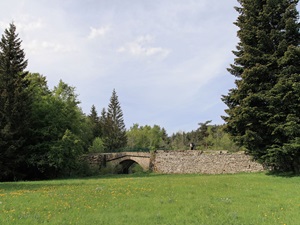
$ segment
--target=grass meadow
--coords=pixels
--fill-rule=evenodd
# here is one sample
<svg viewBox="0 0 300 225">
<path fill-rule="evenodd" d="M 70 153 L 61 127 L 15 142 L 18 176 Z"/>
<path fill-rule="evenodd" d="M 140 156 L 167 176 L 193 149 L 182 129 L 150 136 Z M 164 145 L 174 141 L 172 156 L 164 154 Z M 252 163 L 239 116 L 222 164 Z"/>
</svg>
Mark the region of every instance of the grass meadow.
<svg viewBox="0 0 300 225">
<path fill-rule="evenodd" d="M 300 224 L 300 177 L 284 177 L 272 176 L 260 173 L 252 174 L 216 175 L 163 175 L 155 174 L 133 175 L 120 175 L 90 178 L 86 179 L 73 179 L 46 181 L 0 183 L 0 224 L 26 224 L 30 225 L 37 224 L 57 224 L 61 225 L 68 224 L 103 224 L 107 225 L 122 224 L 152 225 L 159 224 L 181 225 L 186 224 L 227 224 L 270 224 L 293 225 Z"/>
</svg>

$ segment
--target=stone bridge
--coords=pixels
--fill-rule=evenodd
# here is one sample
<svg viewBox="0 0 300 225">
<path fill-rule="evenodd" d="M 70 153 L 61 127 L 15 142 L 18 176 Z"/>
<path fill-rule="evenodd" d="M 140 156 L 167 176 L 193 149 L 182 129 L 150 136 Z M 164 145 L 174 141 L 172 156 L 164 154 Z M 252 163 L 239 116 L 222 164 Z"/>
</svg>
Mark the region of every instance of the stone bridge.
<svg viewBox="0 0 300 225">
<path fill-rule="evenodd" d="M 139 164 L 143 169 L 144 171 L 148 171 L 150 167 L 150 155 L 152 155 L 148 152 L 122 152 L 118 153 L 104 153 L 103 155 L 105 159 L 105 163 L 108 164 L 112 165 L 113 167 L 117 167 L 119 164 L 121 167 L 122 173 L 127 174 L 130 167 L 131 166 L 135 163 Z"/>
<path fill-rule="evenodd" d="M 262 165 L 252 160 L 251 157 L 243 152 L 233 153 L 229 153 L 226 151 L 199 151 L 195 150 L 169 151 L 159 150 L 151 153 L 147 152 L 131 152 L 109 153 L 96 153 L 85 156 L 85 159 L 88 161 L 89 165 L 97 169 L 107 167 L 118 168 L 120 173 L 128 173 L 130 166 L 136 163 L 142 167 L 144 171 L 150 170 L 159 173 L 178 173 L 182 174 L 189 173 L 214 174 L 247 172 L 254 172 L 263 171 L 264 169 Z"/>
<path fill-rule="evenodd" d="M 119 152 L 117 153 L 92 153 L 88 155 L 86 155 L 82 158 L 85 160 L 89 163 L 90 167 L 96 169 L 107 168 L 105 167 L 111 168 L 114 172 L 117 168 L 118 169 L 120 173 L 125 173 L 125 174 L 129 172 L 129 168 L 135 163 L 139 164 L 143 169 L 145 171 L 151 170 L 150 166 L 151 160 L 151 153 L 147 152 Z"/>
</svg>

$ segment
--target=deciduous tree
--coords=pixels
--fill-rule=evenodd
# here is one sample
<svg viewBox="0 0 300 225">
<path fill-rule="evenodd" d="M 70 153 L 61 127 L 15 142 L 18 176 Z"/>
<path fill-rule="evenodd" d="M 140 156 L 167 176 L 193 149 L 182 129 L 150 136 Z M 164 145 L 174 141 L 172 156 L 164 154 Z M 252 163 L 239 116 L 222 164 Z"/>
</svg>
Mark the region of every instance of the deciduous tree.
<svg viewBox="0 0 300 225">
<path fill-rule="evenodd" d="M 164 148 L 168 148 L 169 141 L 165 129 L 157 125 L 155 125 L 152 127 L 148 125 L 142 126 L 137 125 L 139 124 L 134 124 L 127 132 L 128 142 L 128 146 L 130 149 L 137 150 L 144 150 L 142 151 L 151 150 L 155 150 Z"/>
<path fill-rule="evenodd" d="M 32 172 L 34 173 L 35 178 L 46 178 L 55 177 L 64 173 L 69 174 L 71 170 L 75 167 L 78 158 L 89 145 L 89 141 L 92 136 L 85 117 L 78 106 L 79 100 L 78 102 L 74 88 L 61 81 L 59 83 L 52 92 L 48 89 L 46 79 L 42 76 L 38 74 L 29 74 L 28 77 L 31 81 L 34 91 L 33 117 L 34 119 L 32 125 L 33 140 L 30 149 L 30 155 L 27 160 Z"/>
</svg>

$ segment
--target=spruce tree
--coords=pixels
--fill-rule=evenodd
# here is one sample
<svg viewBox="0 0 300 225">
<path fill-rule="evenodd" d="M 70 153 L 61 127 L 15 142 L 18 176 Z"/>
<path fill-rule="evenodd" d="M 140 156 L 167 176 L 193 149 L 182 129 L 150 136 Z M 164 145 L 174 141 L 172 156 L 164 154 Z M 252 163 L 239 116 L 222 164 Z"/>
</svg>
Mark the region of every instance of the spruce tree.
<svg viewBox="0 0 300 225">
<path fill-rule="evenodd" d="M 25 58 L 25 54 L 21 46 L 21 41 L 16 32 L 16 28 L 14 24 L 10 24 L 9 28 L 5 30 L 0 43 L 0 180 L 9 180 L 22 178 L 24 170 L 22 167 L 25 163 L 26 154 L 26 144 L 28 144 L 31 107 L 31 102 L 32 102 L 29 91 L 29 81 L 25 79 L 27 72 L 23 72 L 27 66 L 27 61 Z"/>
<path fill-rule="evenodd" d="M 235 82 L 236 86 L 222 99 L 229 108 L 225 112 L 229 115 L 223 117 L 227 124 L 226 128 L 238 144 L 244 146 L 255 159 L 277 170 L 299 170 L 300 148 L 300 128 L 298 124 L 300 116 L 300 102 L 298 97 L 300 92 L 299 67 L 299 29 L 298 14 L 296 7 L 298 0 L 238 0 L 241 6 L 235 8 L 239 14 L 236 24 L 239 28 L 237 35 L 240 40 L 237 46 L 237 50 L 233 52 L 236 57 L 228 71 L 237 78 Z"/>
<path fill-rule="evenodd" d="M 105 108 L 102 108 L 101 114 L 99 118 L 99 125 L 101 129 L 100 132 L 101 130 L 101 137 L 105 136 L 106 131 L 104 130 L 106 130 L 105 125 L 106 127 L 107 113 Z"/>
<path fill-rule="evenodd" d="M 120 149 L 126 146 L 127 142 L 126 130 L 123 117 L 123 114 L 115 89 L 114 89 L 111 96 L 110 101 L 106 115 L 104 116 L 105 118 L 105 131 L 104 131 L 106 150 L 109 151 L 115 151 Z"/>
<path fill-rule="evenodd" d="M 100 118 L 99 117 L 95 106 L 93 104 L 91 108 L 90 115 L 88 117 L 91 124 L 91 127 L 93 135 L 93 139 L 97 137 L 101 137 L 102 135 L 102 130 L 100 122 Z"/>
</svg>

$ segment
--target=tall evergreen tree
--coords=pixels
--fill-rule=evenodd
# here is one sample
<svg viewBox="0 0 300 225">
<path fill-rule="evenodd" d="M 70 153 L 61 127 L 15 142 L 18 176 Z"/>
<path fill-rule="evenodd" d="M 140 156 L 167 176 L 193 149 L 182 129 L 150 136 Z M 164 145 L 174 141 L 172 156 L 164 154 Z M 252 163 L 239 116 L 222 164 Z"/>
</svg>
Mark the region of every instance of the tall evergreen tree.
<svg viewBox="0 0 300 225">
<path fill-rule="evenodd" d="M 25 79 L 27 72 L 24 72 L 27 66 L 27 61 L 25 58 L 25 54 L 21 46 L 21 41 L 16 32 L 16 28 L 14 24 L 10 24 L 9 28 L 5 30 L 0 43 L 0 180 L 9 180 L 22 178 L 23 171 L 22 167 L 24 164 L 26 156 L 26 145 L 28 142 L 29 135 L 28 131 L 30 123 L 31 108 L 32 100 L 29 91 L 29 81 Z"/>
<path fill-rule="evenodd" d="M 91 127 L 93 135 L 93 139 L 97 137 L 101 137 L 102 135 L 102 130 L 100 122 L 100 118 L 99 117 L 95 106 L 93 104 L 91 108 L 90 115 L 88 117 L 91 124 Z"/>
<path fill-rule="evenodd" d="M 126 146 L 127 142 L 126 130 L 123 117 L 123 114 L 115 89 L 114 89 L 111 96 L 106 115 L 104 116 L 105 118 L 105 129 L 104 133 L 106 149 L 108 151 L 113 151 L 117 150 Z"/>
<path fill-rule="evenodd" d="M 228 115 L 223 117 L 227 124 L 227 129 L 237 143 L 246 147 L 247 151 L 256 159 L 274 169 L 298 171 L 300 167 L 300 130 L 298 124 L 300 116 L 300 102 L 298 97 L 300 92 L 299 55 L 299 29 L 298 14 L 296 7 L 298 0 L 238 0 L 241 6 L 235 8 L 240 15 L 235 24 L 239 27 L 238 36 L 240 40 L 234 53 L 236 57 L 234 62 L 228 70 L 233 75 L 237 78 L 235 82 L 236 87 L 230 90 L 227 96 L 223 96 L 223 100 L 228 107 L 226 111 Z"/>
</svg>

